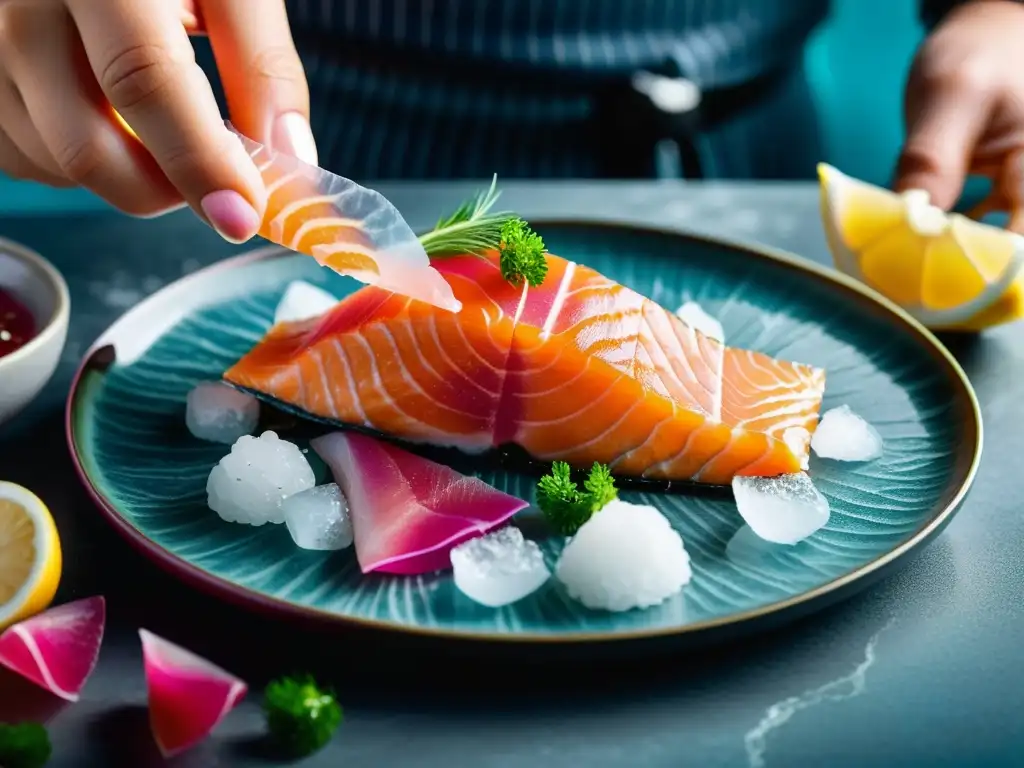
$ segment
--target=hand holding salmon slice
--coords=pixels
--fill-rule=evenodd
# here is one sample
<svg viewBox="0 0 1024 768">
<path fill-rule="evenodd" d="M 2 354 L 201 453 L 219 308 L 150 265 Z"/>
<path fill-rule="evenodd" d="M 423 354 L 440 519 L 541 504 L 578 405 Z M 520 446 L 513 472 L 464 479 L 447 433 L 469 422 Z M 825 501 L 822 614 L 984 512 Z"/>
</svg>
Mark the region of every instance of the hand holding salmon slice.
<svg viewBox="0 0 1024 768">
<path fill-rule="evenodd" d="M 355 182 L 271 149 L 235 131 L 263 178 L 268 194 L 267 206 L 258 234 L 271 242 L 314 258 L 323 266 L 367 284 L 453 312 L 460 312 L 461 306 L 450 286 L 433 266 L 419 239 L 397 209 L 382 195 Z"/>
</svg>

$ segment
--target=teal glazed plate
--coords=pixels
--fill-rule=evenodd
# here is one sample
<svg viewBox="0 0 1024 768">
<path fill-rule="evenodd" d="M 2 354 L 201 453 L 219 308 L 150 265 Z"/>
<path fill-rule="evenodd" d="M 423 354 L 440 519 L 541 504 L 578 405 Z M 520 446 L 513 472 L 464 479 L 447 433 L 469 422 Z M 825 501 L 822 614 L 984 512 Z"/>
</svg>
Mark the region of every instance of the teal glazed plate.
<svg viewBox="0 0 1024 768">
<path fill-rule="evenodd" d="M 229 600 L 294 618 L 451 638 L 489 641 L 594 642 L 699 633 L 760 621 L 769 624 L 821 607 L 870 583 L 937 535 L 959 507 L 974 477 L 982 450 L 982 423 L 977 400 L 963 371 L 940 343 L 905 313 L 853 280 L 793 256 L 667 232 L 608 224 L 549 222 L 536 225 L 553 253 L 588 265 L 673 309 L 692 299 L 723 323 L 728 344 L 826 368 L 825 409 L 846 404 L 876 427 L 885 442 L 881 459 L 861 464 L 811 459 L 810 473 L 833 509 L 828 526 L 794 547 L 760 541 L 743 523 L 729 494 L 624 491 L 624 499 L 656 505 L 679 531 L 692 558 L 693 579 L 682 593 L 655 608 L 618 613 L 592 612 L 572 600 L 555 580 L 520 603 L 494 610 L 473 603 L 455 588 L 450 572 L 418 577 L 362 576 L 352 550 L 325 554 L 296 549 L 284 525 L 252 527 L 224 522 L 205 505 L 207 475 L 230 447 L 200 442 L 184 426 L 185 395 L 198 381 L 215 380 L 261 338 L 289 281 L 306 280 L 344 297 L 360 285 L 318 266 L 313 259 L 272 247 L 225 261 L 170 285 L 129 311 L 101 336 L 86 357 L 71 390 L 67 411 L 68 442 L 84 483 L 111 524 L 156 563 L 189 582 Z M 564 539 L 548 535 L 532 507 L 516 517 L 525 534 L 539 540 L 552 567 Z M 536 477 L 490 468 L 480 477 L 499 488 L 531 500 Z M 265 411 L 266 425 L 287 438 L 286 417 Z M 328 481 L 329 473 L 317 462 L 318 482 Z"/>
</svg>

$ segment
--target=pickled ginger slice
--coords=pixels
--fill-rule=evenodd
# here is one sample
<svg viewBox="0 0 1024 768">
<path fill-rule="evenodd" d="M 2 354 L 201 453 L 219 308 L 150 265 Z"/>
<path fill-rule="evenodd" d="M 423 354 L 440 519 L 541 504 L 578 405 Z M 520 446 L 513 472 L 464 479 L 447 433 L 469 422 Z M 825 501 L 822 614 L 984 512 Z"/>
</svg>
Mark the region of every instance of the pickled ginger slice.
<svg viewBox="0 0 1024 768">
<path fill-rule="evenodd" d="M 417 456 L 388 443 L 358 433 L 336 432 L 312 439 L 311 446 L 329 467 L 348 500 L 357 558 L 363 573 L 378 572 L 407 575 L 417 575 L 450 568 L 450 551 L 460 543 L 495 529 L 528 506 L 527 502 L 493 488 L 478 478 L 462 475 L 451 468 Z"/>
<path fill-rule="evenodd" d="M 275 243 L 314 258 L 322 265 L 363 282 L 454 312 L 462 308 L 447 282 L 431 264 L 423 245 L 396 208 L 382 195 L 355 182 L 266 147 L 236 132 L 260 172 L 268 192 L 267 207 L 258 234 Z"/>
<path fill-rule="evenodd" d="M 104 632 L 106 614 L 104 597 L 95 596 L 54 607 L 10 627 L 0 635 L 0 664 L 65 701 L 77 702 L 82 689 L 96 666 Z"/>
<path fill-rule="evenodd" d="M 144 629 L 140 629 L 148 697 L 150 726 L 159 750 L 164 757 L 171 757 L 195 745 L 213 730 L 247 693 L 247 685 L 240 679 L 203 658 Z"/>
</svg>

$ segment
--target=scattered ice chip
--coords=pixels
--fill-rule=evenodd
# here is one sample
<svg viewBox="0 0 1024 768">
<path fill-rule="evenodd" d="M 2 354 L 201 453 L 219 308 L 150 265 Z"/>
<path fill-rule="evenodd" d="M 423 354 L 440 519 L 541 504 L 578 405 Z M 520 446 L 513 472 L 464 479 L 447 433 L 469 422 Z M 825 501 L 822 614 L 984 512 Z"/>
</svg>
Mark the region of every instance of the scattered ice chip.
<svg viewBox="0 0 1024 768">
<path fill-rule="evenodd" d="M 590 518 L 567 544 L 556 567 L 556 576 L 565 586 L 569 594 L 589 608 L 597 610 L 624 611 L 657 605 L 679 592 L 692 578 L 690 560 L 681 538 L 664 516 L 654 507 L 613 500 Z"/>
<path fill-rule="evenodd" d="M 781 544 L 795 544 L 813 534 L 828 522 L 830 514 L 829 501 L 816 489 L 807 473 L 800 472 L 771 478 L 736 476 L 731 483 L 739 512 L 743 519 L 758 536 L 768 541 Z"/>
<path fill-rule="evenodd" d="M 305 457 L 295 444 L 282 440 L 272 431 L 266 431 L 259 438 L 248 435 L 240 437 L 233 445 L 230 453 L 213 468 L 207 482 L 208 506 L 225 521 L 255 525 L 285 522 L 280 503 L 290 496 L 313 487 L 315 483 L 314 473 Z"/>
<path fill-rule="evenodd" d="M 518 601 L 539 589 L 549 579 L 550 574 L 537 543 L 525 539 L 519 529 L 513 526 L 508 526 L 483 536 L 467 540 L 450 551 L 454 581 L 457 588 L 471 599 L 488 607 L 498 607 Z"/>
<path fill-rule="evenodd" d="M 288 497 L 280 503 L 285 523 L 293 540 L 298 547 L 310 550 L 342 550 L 353 544 L 353 533 L 346 499 L 336 482 L 304 490 Z"/>
<path fill-rule="evenodd" d="M 186 425 L 190 433 L 198 439 L 214 442 L 230 444 L 242 436 L 251 434 L 258 424 L 259 416 L 259 401 L 251 395 L 237 390 L 219 381 L 201 382 L 189 392 L 186 399 Z"/>
<path fill-rule="evenodd" d="M 724 342 L 725 338 L 724 330 L 720 322 L 709 314 L 696 302 L 688 301 L 678 308 L 676 313 L 679 318 L 708 337 Z"/>
<path fill-rule="evenodd" d="M 274 323 L 291 322 L 308 319 L 319 316 L 330 309 L 338 303 L 338 298 L 321 288 L 304 281 L 293 281 L 287 287 L 275 311 Z"/>
<path fill-rule="evenodd" d="M 809 431 L 802 427 L 792 427 L 786 429 L 783 433 L 783 441 L 794 455 L 801 460 L 801 468 L 805 470 L 809 467 L 809 450 L 811 439 L 811 435 Z"/>
<path fill-rule="evenodd" d="M 869 461 L 877 458 L 882 454 L 883 442 L 878 431 L 846 405 L 828 410 L 822 417 L 811 441 L 811 446 L 817 456 L 822 458 L 846 461 Z"/>
</svg>

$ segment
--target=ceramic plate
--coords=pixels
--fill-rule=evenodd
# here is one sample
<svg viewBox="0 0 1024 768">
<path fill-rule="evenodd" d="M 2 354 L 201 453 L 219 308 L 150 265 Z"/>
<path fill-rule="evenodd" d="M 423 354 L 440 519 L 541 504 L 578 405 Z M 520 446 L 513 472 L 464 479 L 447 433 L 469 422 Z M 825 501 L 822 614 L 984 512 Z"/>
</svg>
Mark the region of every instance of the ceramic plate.
<svg viewBox="0 0 1024 768">
<path fill-rule="evenodd" d="M 194 440 L 184 427 L 185 394 L 199 381 L 214 379 L 255 344 L 267 328 L 287 283 L 298 278 L 319 284 L 342 297 L 359 286 L 316 265 L 314 260 L 272 248 L 229 260 L 180 280 L 135 307 L 103 334 L 85 360 L 71 392 L 68 407 L 69 442 L 84 481 L 111 523 L 156 562 L 195 584 L 231 599 L 285 614 L 401 631 L 489 640 L 596 641 L 694 632 L 813 608 L 861 586 L 938 533 L 959 506 L 973 478 L 981 452 L 981 417 L 972 389 L 955 361 L 926 330 L 855 282 L 794 257 L 670 233 L 609 225 L 553 223 L 538 226 L 552 252 L 591 266 L 672 309 L 694 299 L 724 324 L 728 344 L 826 368 L 828 379 L 824 408 L 847 404 L 877 427 L 885 442 L 884 456 L 872 463 L 852 464 L 812 459 L 811 473 L 833 508 L 828 526 L 794 547 L 760 542 L 742 522 L 730 497 L 629 491 L 624 498 L 656 505 L 681 533 L 693 561 L 694 579 L 682 594 L 655 608 L 621 613 L 592 612 L 573 602 L 555 582 L 517 604 L 497 610 L 479 607 L 456 591 L 449 573 L 418 577 L 361 576 L 352 552 L 319 553 L 296 550 L 284 526 L 250 527 L 225 523 L 206 507 L 205 486 L 210 470 L 229 448 Z M 480 476 L 497 487 L 530 499 L 536 478 L 503 470 L 488 470 Z M 528 510 L 520 516 L 521 528 L 539 538 L 552 565 L 561 539 L 546 538 Z"/>
</svg>

